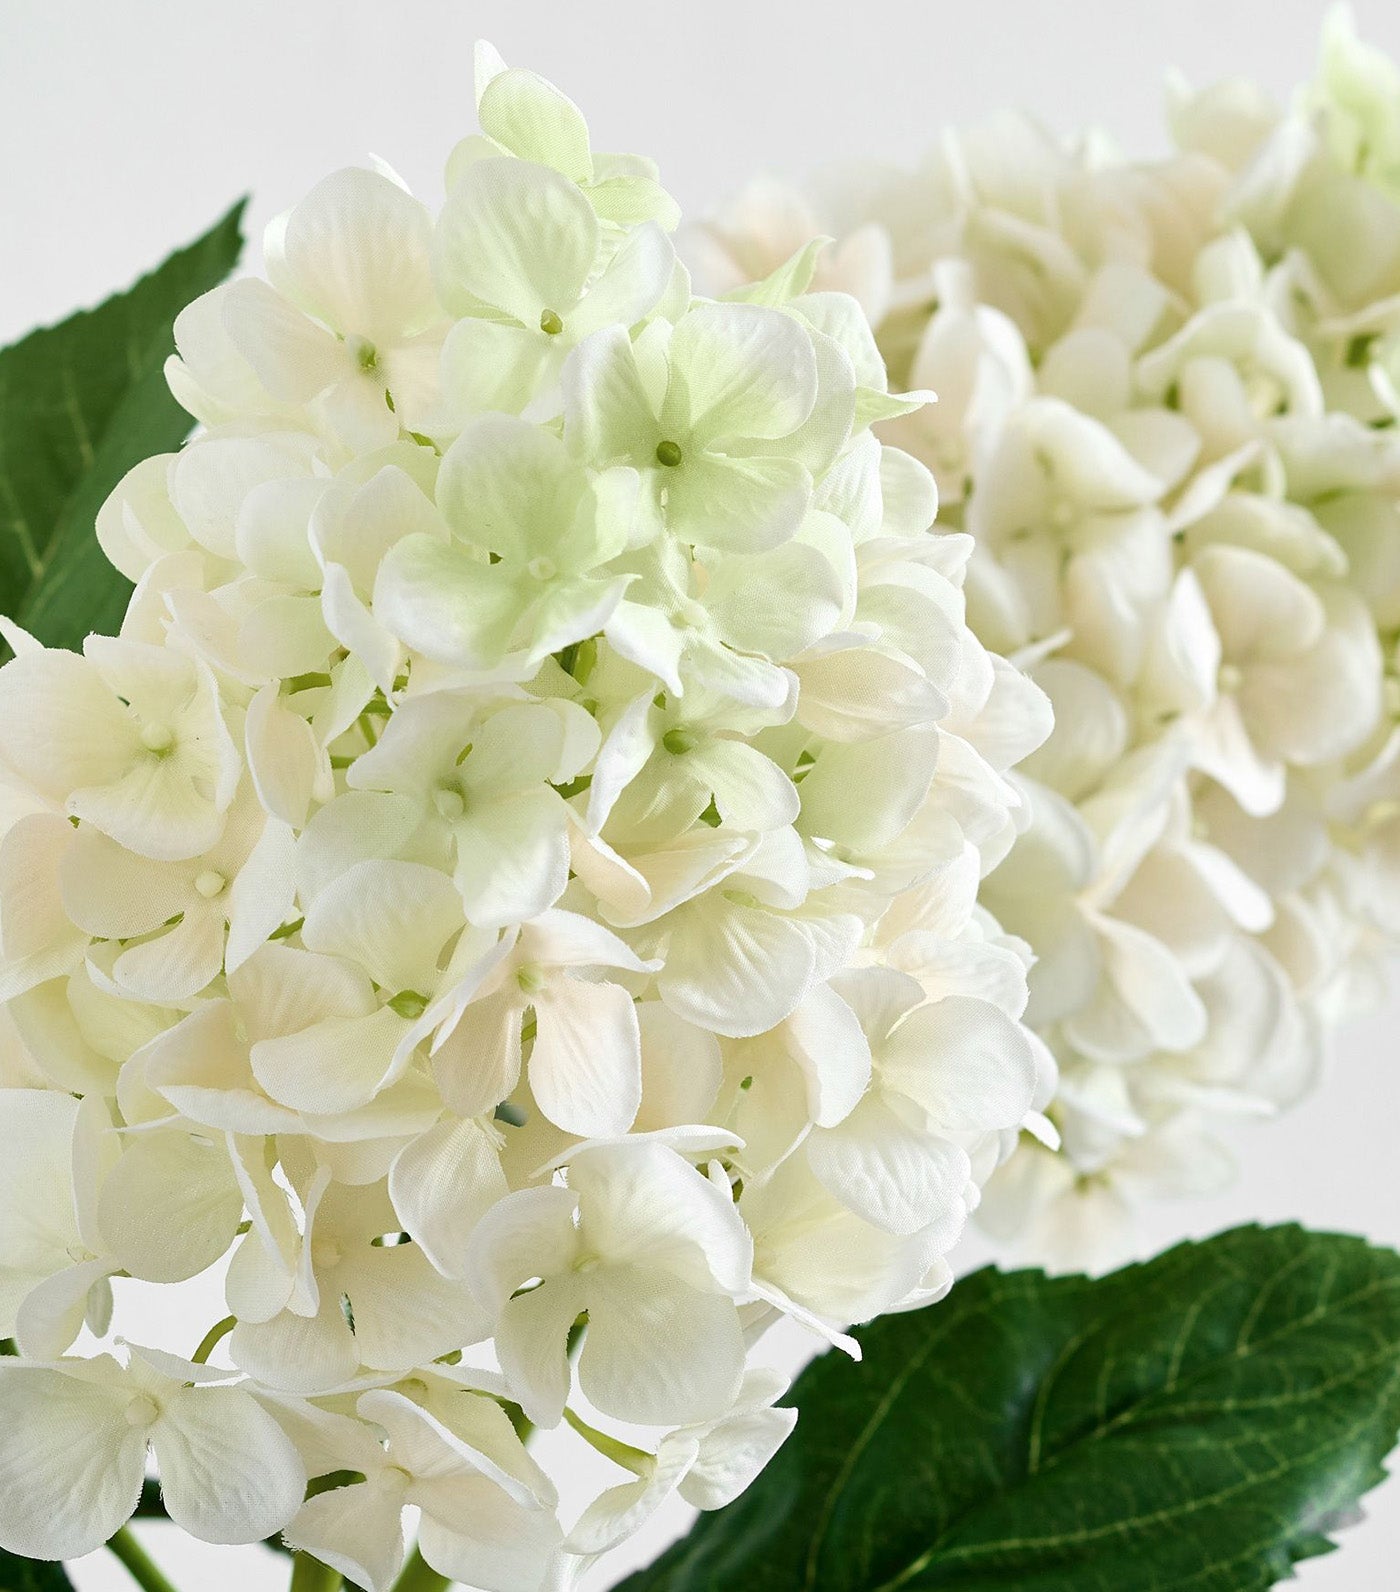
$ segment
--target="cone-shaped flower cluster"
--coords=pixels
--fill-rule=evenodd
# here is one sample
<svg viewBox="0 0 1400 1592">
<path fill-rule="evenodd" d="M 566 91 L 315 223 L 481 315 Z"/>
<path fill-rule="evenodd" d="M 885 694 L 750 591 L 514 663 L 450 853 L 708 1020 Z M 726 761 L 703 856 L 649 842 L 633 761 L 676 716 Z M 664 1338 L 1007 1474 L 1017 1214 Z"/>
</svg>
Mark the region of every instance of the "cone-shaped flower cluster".
<svg viewBox="0 0 1400 1592">
<path fill-rule="evenodd" d="M 132 470 L 100 514 L 101 546 L 137 587 L 121 635 L 60 653 L 10 630 L 18 656 L 0 672 L 0 1326 L 22 1353 L 0 1363 L 0 1547 L 42 1558 L 86 1553 L 131 1514 L 150 1445 L 175 1519 L 210 1541 L 250 1541 L 275 1531 L 378 1592 L 404 1561 L 403 1509 L 421 1510 L 423 1555 L 446 1576 L 504 1592 L 561 1584 L 674 1493 L 711 1508 L 738 1493 L 789 1431 L 780 1378 L 746 1367 L 748 1346 L 783 1315 L 837 1341 L 848 1323 L 937 1296 L 950 1278 L 943 1258 L 986 1178 L 1053 1094 L 1053 1062 L 1020 1019 L 1028 954 L 977 906 L 978 883 L 1012 848 L 1022 803 L 1007 771 L 1049 733 L 1046 695 L 972 636 L 963 610 L 970 537 L 934 534 L 934 477 L 869 428 L 921 408 L 923 395 L 895 396 L 856 300 L 810 289 L 812 250 L 725 302 L 696 300 L 669 238 L 676 211 L 645 160 L 597 154 L 572 103 L 487 50 L 479 58 L 480 134 L 455 149 L 436 218 L 383 169 L 338 172 L 270 229 L 266 273 L 202 297 L 180 317 L 169 383 L 204 429 L 187 448 Z M 116 1339 L 126 1278 L 176 1285 L 223 1265 L 229 1318 L 187 1362 Z M 569 1521 L 519 1431 L 563 1420 L 634 1473 Z"/>
<path fill-rule="evenodd" d="M 918 171 L 868 173 L 827 212 L 761 183 L 694 241 L 704 280 L 722 287 L 759 272 L 824 225 L 844 236 L 822 258 L 823 281 L 859 294 L 894 374 L 937 389 L 941 402 L 880 429 L 936 473 L 947 518 L 977 539 L 966 588 L 974 631 L 1025 666 L 1055 702 L 1056 731 L 1017 777 L 1034 819 L 988 883 L 986 903 L 1035 950 L 1028 1018 L 1056 1051 L 1062 1085 L 1051 1113 L 1065 1139 L 1058 1157 L 1031 1144 L 997 1179 L 983 1212 L 1045 1259 L 1106 1264 L 1131 1242 L 1130 1209 L 1137 1198 L 1210 1189 L 1231 1175 L 1216 1123 L 1290 1104 L 1314 1081 L 1331 1027 L 1384 989 L 1380 960 L 1400 935 L 1400 433 L 1400 76 L 1333 15 L 1319 75 L 1284 115 L 1247 83 L 1171 94 L 1176 154 L 1157 164 L 1128 164 L 1093 139 L 1069 149 L 1015 116 L 946 137 Z"/>
</svg>

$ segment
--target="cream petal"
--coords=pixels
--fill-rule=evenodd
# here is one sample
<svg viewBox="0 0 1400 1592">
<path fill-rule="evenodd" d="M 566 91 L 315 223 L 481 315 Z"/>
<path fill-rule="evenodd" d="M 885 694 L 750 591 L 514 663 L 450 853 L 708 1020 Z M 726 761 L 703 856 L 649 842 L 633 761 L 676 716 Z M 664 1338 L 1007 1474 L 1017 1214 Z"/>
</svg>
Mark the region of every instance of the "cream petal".
<svg viewBox="0 0 1400 1592">
<path fill-rule="evenodd" d="M 175 1390 L 164 1404 L 151 1433 L 165 1507 L 176 1524 L 205 1542 L 236 1544 L 260 1541 L 282 1530 L 301 1507 L 307 1472 L 294 1446 L 275 1419 L 241 1388 L 192 1386 Z"/>
<path fill-rule="evenodd" d="M 372 1592 L 389 1592 L 403 1565 L 407 1550 L 402 1521 L 404 1502 L 401 1492 L 368 1481 L 328 1490 L 307 1500 L 283 1534 L 290 1547 L 302 1550 Z"/>
<path fill-rule="evenodd" d="M 126 1408 L 134 1393 L 122 1386 L 120 1369 L 106 1356 L 89 1363 L 91 1375 L 69 1376 L 58 1370 L 0 1361 L 0 1422 L 8 1435 L 23 1437 L 0 1448 L 0 1546 L 23 1557 L 53 1560 L 78 1558 L 97 1549 L 125 1523 L 135 1509 L 144 1477 L 147 1432 L 126 1420 Z"/>
<path fill-rule="evenodd" d="M 745 1350 L 736 1307 L 728 1297 L 695 1289 L 675 1278 L 632 1267 L 608 1267 L 588 1291 L 589 1329 L 579 1360 L 579 1381 L 584 1394 L 598 1409 L 619 1419 L 647 1425 L 687 1424 L 717 1417 L 732 1404 L 741 1382 Z"/>
<path fill-rule="evenodd" d="M 376 172 L 347 168 L 320 181 L 289 215 L 281 231 L 280 247 L 269 252 L 269 274 L 309 311 L 340 334 L 362 336 L 372 345 L 388 343 L 429 323 L 438 313 L 428 264 L 432 224 L 426 208 L 396 183 Z"/>
<path fill-rule="evenodd" d="M 584 1139 L 627 1133 L 640 1105 L 642 1088 L 639 1027 L 632 995 L 618 985 L 565 976 L 552 981 L 535 999 L 537 1032 L 529 1064 L 531 1090 L 542 1111 L 555 1124 Z"/>
<path fill-rule="evenodd" d="M 489 1128 L 477 1119 L 446 1120 L 415 1139 L 396 1157 L 389 1178 L 390 1196 L 406 1230 L 441 1274 L 452 1278 L 463 1274 L 470 1239 L 477 1222 L 508 1192 L 499 1146 Z"/>
</svg>

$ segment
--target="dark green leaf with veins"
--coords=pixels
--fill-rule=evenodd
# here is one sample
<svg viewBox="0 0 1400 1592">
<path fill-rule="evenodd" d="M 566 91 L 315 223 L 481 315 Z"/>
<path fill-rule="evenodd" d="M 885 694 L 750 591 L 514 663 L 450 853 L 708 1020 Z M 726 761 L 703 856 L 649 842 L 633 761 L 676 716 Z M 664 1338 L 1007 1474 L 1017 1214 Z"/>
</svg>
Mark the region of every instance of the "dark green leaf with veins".
<svg viewBox="0 0 1400 1592">
<path fill-rule="evenodd" d="M 163 376 L 164 361 L 173 350 L 173 321 L 183 306 L 227 277 L 241 249 L 241 202 L 208 232 L 123 293 L 0 351 L 0 610 L 50 645 L 79 647 L 88 631 L 113 632 L 119 627 L 132 587 L 105 559 L 93 533 L 97 510 L 122 476 L 144 458 L 179 447 L 194 423 L 170 395 Z"/>
<path fill-rule="evenodd" d="M 792 1439 L 748 1492 L 727 1509 L 706 1517 L 654 1565 L 623 1582 L 623 1592 L 730 1592 L 737 1586 L 783 1592 L 1255 1592 L 1288 1577 L 1295 1560 L 1329 1550 L 1331 1533 L 1354 1517 L 1358 1497 L 1383 1478 L 1382 1462 L 1400 1430 L 1400 1257 L 1352 1238 L 1281 1229 L 1242 1228 L 1097 1280 L 984 1270 L 959 1283 L 943 1304 L 884 1319 L 858 1333 L 866 1356 L 859 1366 L 832 1352 L 810 1366 L 793 1391 L 802 1415 Z"/>
</svg>

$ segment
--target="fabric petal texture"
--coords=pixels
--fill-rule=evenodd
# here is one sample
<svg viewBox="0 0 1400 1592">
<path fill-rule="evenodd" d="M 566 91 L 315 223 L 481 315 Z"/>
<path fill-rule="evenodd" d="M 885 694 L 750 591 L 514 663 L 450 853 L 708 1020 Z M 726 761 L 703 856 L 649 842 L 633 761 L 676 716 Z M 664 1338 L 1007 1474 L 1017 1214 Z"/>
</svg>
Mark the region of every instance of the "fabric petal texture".
<svg viewBox="0 0 1400 1592">
<path fill-rule="evenodd" d="M 441 206 L 425 206 L 384 166 L 331 173 L 267 230 L 264 271 L 205 294 L 179 316 L 168 381 L 199 427 L 186 445 L 128 471 L 96 518 L 98 547 L 136 585 L 120 631 L 64 652 L 3 623 L 15 656 L 0 669 L 0 1324 L 22 1353 L 0 1360 L 0 1549 L 44 1559 L 82 1556 L 134 1511 L 150 1451 L 172 1520 L 213 1544 L 286 1539 L 374 1592 L 389 1592 L 406 1560 L 405 1510 L 435 1573 L 499 1592 L 565 1588 L 670 1500 L 719 1509 L 754 1479 L 793 1426 L 759 1340 L 784 1321 L 855 1354 L 852 1324 L 940 1299 L 960 1232 L 985 1212 L 1006 1254 L 1103 1266 L 1131 1244 L 1140 1201 L 1217 1187 L 1230 1166 L 1223 1123 L 1277 1112 L 1311 1087 L 1335 1025 L 1378 992 L 1399 925 L 1400 370 L 1400 145 L 1389 75 L 1328 71 L 1287 109 L 1175 90 L 1173 154 L 1148 166 L 1009 118 L 943 139 L 917 172 L 871 172 L 811 199 L 768 180 L 686 233 L 651 161 L 594 150 L 583 112 L 557 88 L 482 45 L 474 65 L 480 127 L 450 151 Z M 516 1435 L 522 1420 L 572 1431 L 626 1470 L 563 1523 L 557 1486 Z M 225 1295 L 193 1361 L 130 1345 L 131 1300 L 154 1289 L 170 1322 L 210 1284 Z"/>
</svg>

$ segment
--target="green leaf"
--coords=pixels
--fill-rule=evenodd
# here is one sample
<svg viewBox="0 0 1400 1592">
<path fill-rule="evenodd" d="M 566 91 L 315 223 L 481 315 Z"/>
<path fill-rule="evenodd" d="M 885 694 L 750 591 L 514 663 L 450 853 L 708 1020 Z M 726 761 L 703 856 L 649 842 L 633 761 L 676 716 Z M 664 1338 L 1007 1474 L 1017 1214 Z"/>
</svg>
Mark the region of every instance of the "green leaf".
<svg viewBox="0 0 1400 1592">
<path fill-rule="evenodd" d="M 149 455 L 177 448 L 194 424 L 166 389 L 162 365 L 173 349 L 173 322 L 180 308 L 227 277 L 240 252 L 243 200 L 208 232 L 125 292 L 0 351 L 0 609 L 49 645 L 78 647 L 89 630 L 116 631 L 132 588 L 106 561 L 93 533 L 96 514 L 109 492 L 129 469 Z"/>
<path fill-rule="evenodd" d="M 62 1564 L 21 1558 L 0 1550 L 0 1592 L 73 1592 L 73 1585 Z"/>
<path fill-rule="evenodd" d="M 812 1364 L 793 1390 L 802 1414 L 795 1434 L 751 1489 L 727 1509 L 705 1517 L 653 1566 L 623 1582 L 621 1592 L 731 1592 L 734 1586 L 788 1592 L 1252 1592 L 1289 1576 L 1293 1561 L 1330 1549 L 1329 1534 L 1353 1517 L 1357 1498 L 1384 1477 L 1381 1462 L 1400 1430 L 1400 1256 L 1347 1237 L 1248 1226 L 1097 1280 L 984 1270 L 959 1283 L 947 1301 L 922 1311 L 889 1317 L 858 1333 L 866 1358 L 856 1366 L 831 1353 Z"/>
</svg>

